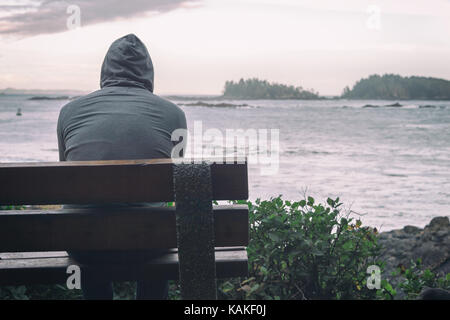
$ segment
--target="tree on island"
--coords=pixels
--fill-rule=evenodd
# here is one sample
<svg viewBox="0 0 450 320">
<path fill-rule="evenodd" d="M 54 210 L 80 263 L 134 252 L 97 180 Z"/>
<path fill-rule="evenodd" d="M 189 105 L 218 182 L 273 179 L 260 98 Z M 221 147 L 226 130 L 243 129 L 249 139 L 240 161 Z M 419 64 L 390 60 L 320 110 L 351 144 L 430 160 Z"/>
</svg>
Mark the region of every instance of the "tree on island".
<svg viewBox="0 0 450 320">
<path fill-rule="evenodd" d="M 305 90 L 301 87 L 297 87 L 276 83 L 270 83 L 265 80 L 261 80 L 257 78 L 250 79 L 241 79 L 237 82 L 231 81 L 226 81 L 223 96 L 225 98 L 252 99 L 315 99 L 319 98 L 319 93 L 312 90 Z"/>
<path fill-rule="evenodd" d="M 412 99 L 421 100 L 419 99 L 430 100 L 450 100 L 450 81 L 436 78 L 412 76 L 410 77 L 403 77 L 399 75 L 390 74 L 379 75 L 375 74 L 360 80 L 351 89 L 347 86 L 343 91 L 341 97 L 351 99 L 406 99 L 404 100 Z"/>
</svg>

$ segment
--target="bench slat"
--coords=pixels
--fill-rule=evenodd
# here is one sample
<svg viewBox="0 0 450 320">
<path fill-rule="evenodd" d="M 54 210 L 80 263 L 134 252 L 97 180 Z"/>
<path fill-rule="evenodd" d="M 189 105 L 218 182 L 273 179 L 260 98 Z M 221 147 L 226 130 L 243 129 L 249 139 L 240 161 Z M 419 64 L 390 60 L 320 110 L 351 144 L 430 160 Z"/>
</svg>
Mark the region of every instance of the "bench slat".
<svg viewBox="0 0 450 320">
<path fill-rule="evenodd" d="M 0 163 L 0 204 L 6 205 L 33 204 L 78 204 L 124 202 L 143 202 L 174 201 L 172 172 L 173 160 L 169 159 L 154 159 L 152 160 L 124 160 L 90 161 L 19 163 Z M 212 163 L 211 169 L 213 200 L 243 200 L 248 198 L 248 188 L 247 163 Z"/>
<path fill-rule="evenodd" d="M 25 259 L 46 258 L 64 257 L 68 257 L 68 253 L 65 251 L 46 251 L 42 252 L 7 252 L 1 253 L 0 251 L 0 260 L 10 260 Z"/>
<path fill-rule="evenodd" d="M 173 248 L 177 246 L 176 236 L 175 207 L 150 208 L 146 207 L 126 207 L 128 208 L 98 209 L 94 212 L 89 209 L 67 209 L 38 211 L 40 210 L 24 210 L 0 211 L 0 252 L 68 251 L 85 250 L 142 250 L 158 248 Z M 214 206 L 215 238 L 216 247 L 244 246 L 248 245 L 248 207 L 244 205 L 221 205 Z"/>
<path fill-rule="evenodd" d="M 7 254 L 8 259 L 5 259 L 5 254 L 0 253 L 0 273 L 0 285 L 42 284 L 61 283 L 65 283 L 68 276 L 66 270 L 69 265 L 77 264 L 77 262 L 62 252 L 58 253 L 62 256 L 57 257 L 43 253 L 36 252 L 36 253 L 25 253 Z M 122 264 L 103 266 L 101 274 L 110 279 L 117 281 L 128 281 L 142 279 L 149 279 L 163 277 L 172 280 L 178 279 L 178 255 L 176 250 L 172 250 L 171 252 L 148 263 L 137 265 L 126 265 Z M 225 278 L 246 276 L 248 272 L 248 263 L 246 248 L 224 248 L 224 250 L 217 248 L 215 253 L 217 278 Z M 36 256 L 31 258 L 30 254 Z"/>
<path fill-rule="evenodd" d="M 9 260 L 28 259 L 43 258 L 68 257 L 68 253 L 65 251 L 42 251 L 40 252 L 0 252 L 0 260 Z M 223 252 L 226 251 L 235 251 L 244 250 L 246 247 L 216 247 L 215 250 Z M 168 252 L 174 253 L 178 252 L 177 247 L 172 249 L 168 249 L 167 248 Z"/>
</svg>

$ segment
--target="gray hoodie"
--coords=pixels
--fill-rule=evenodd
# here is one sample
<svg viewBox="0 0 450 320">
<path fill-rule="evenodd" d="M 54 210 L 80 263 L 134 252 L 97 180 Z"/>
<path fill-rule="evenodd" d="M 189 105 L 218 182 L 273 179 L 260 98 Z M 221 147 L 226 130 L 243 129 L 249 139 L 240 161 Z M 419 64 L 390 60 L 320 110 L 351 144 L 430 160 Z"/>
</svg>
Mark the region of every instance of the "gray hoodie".
<svg viewBox="0 0 450 320">
<path fill-rule="evenodd" d="M 70 102 L 61 109 L 58 121 L 57 130 L 60 161 L 107 160 L 169 158 L 174 144 L 171 140 L 171 133 L 178 128 L 186 129 L 186 121 L 184 113 L 178 106 L 153 94 L 154 84 L 154 73 L 152 61 L 144 44 L 133 34 L 129 34 L 113 42 L 106 55 L 101 70 L 101 89 Z"/>
</svg>

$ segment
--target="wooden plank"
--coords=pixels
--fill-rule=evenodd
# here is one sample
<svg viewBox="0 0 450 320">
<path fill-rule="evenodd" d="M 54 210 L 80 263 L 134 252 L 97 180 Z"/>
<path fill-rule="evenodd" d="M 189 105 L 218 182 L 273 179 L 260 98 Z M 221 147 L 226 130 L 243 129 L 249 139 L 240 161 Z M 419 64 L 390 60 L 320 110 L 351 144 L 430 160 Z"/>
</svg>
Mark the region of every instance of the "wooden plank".
<svg viewBox="0 0 450 320">
<path fill-rule="evenodd" d="M 174 161 L 170 159 L 156 159 L 144 160 L 123 160 L 26 163 L 0 163 L 0 204 L 6 205 L 33 204 L 77 204 L 131 202 L 147 202 L 174 201 L 173 188 L 172 168 Z M 218 162 L 215 158 L 216 163 L 211 165 L 211 174 L 214 200 L 239 200 L 248 198 L 248 188 L 247 163 L 232 163 L 222 161 Z"/>
<path fill-rule="evenodd" d="M 39 252 L 0 252 L 0 260 L 8 260 L 27 259 L 43 258 L 42 259 L 48 258 L 63 257 L 67 257 L 70 255 L 65 251 L 41 251 Z M 235 251 L 246 250 L 246 248 L 241 246 L 236 246 L 234 247 L 216 247 L 215 249 L 216 253 L 218 251 L 222 252 L 227 251 Z M 177 253 L 179 249 L 175 248 L 167 249 L 168 253 Z"/>
<path fill-rule="evenodd" d="M 175 218 L 175 207 L 164 207 L 160 208 L 146 207 L 128 207 L 124 208 L 96 209 L 68 209 L 41 211 L 33 210 L 0 211 L 0 252 L 8 252 L 82 250 L 90 251 L 103 250 L 142 250 L 158 248 L 173 248 L 177 246 Z M 248 207 L 244 205 L 222 205 L 214 206 L 215 226 L 216 247 L 243 246 L 248 245 Z"/>
<path fill-rule="evenodd" d="M 65 251 L 43 251 L 39 252 L 0 252 L 0 260 L 28 259 L 43 258 L 67 257 L 70 255 Z M 216 247 L 214 251 L 234 251 L 245 250 L 246 247 L 237 246 L 233 247 Z M 179 251 L 176 247 L 171 249 L 166 249 L 170 252 L 175 253 Z"/>
<path fill-rule="evenodd" d="M 7 252 L 1 253 L 0 251 L 0 260 L 28 259 L 43 258 L 68 257 L 68 253 L 65 251 L 45 251 L 41 252 Z"/>
<path fill-rule="evenodd" d="M 61 283 L 65 283 L 68 276 L 66 272 L 68 265 L 79 265 L 76 261 L 69 257 L 49 257 L 24 258 L 0 260 L 0 285 L 42 284 Z M 100 265 L 90 268 L 98 271 L 99 276 L 118 281 L 159 278 L 161 277 L 173 280 L 178 280 L 178 254 L 173 249 L 170 253 L 144 264 L 134 265 L 127 265 L 121 264 L 105 266 Z M 235 248 L 235 250 L 223 250 L 218 249 L 215 254 L 217 275 L 218 278 L 226 278 L 246 276 L 248 272 L 248 260 L 245 248 Z M 34 256 L 40 256 L 36 252 Z"/>
</svg>

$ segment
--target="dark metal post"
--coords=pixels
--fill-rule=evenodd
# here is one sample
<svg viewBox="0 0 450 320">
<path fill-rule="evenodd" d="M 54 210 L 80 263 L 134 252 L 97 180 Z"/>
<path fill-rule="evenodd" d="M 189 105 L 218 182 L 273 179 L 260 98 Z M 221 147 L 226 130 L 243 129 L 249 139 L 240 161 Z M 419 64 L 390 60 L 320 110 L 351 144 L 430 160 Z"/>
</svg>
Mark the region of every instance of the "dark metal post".
<svg viewBox="0 0 450 320">
<path fill-rule="evenodd" d="M 212 190 L 210 165 L 205 162 L 195 164 L 174 164 L 173 176 L 176 206 L 176 219 L 181 295 L 183 299 L 192 300 L 203 299 L 210 300 L 217 299 L 215 258 L 214 241 L 214 218 L 212 208 Z"/>
</svg>

